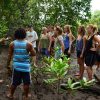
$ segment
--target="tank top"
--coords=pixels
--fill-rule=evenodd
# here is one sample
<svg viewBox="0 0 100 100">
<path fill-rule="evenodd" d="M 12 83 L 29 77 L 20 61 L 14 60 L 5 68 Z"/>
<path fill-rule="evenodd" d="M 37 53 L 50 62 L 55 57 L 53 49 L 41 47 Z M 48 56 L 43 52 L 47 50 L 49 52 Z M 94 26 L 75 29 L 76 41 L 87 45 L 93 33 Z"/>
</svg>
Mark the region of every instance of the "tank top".
<svg viewBox="0 0 100 100">
<path fill-rule="evenodd" d="M 66 35 L 63 36 L 65 49 L 68 49 L 69 47 L 69 42 L 70 44 L 69 39 L 69 38 L 66 32 Z"/>
<path fill-rule="evenodd" d="M 30 72 L 30 64 L 29 53 L 27 51 L 27 41 L 21 41 L 15 40 L 14 43 L 14 48 L 13 61 L 13 66 L 15 70 L 23 72 Z"/>
<path fill-rule="evenodd" d="M 78 51 L 82 51 L 83 47 L 83 39 L 81 38 L 80 40 L 76 40 L 76 50 Z"/>
<path fill-rule="evenodd" d="M 86 41 L 86 48 L 85 46 L 87 52 L 88 51 L 93 47 L 93 42 L 94 34 L 91 38 Z"/>
<path fill-rule="evenodd" d="M 42 34 L 40 38 L 41 43 L 41 47 L 44 48 L 48 48 L 49 44 L 49 39 L 47 33 L 46 35 Z"/>
</svg>

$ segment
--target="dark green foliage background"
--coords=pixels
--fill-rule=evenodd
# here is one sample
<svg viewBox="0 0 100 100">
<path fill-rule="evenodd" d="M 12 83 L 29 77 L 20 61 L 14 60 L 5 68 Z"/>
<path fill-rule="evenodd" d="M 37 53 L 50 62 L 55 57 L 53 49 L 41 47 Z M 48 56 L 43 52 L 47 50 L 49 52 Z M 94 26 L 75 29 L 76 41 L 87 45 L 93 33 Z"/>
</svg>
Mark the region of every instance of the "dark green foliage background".
<svg viewBox="0 0 100 100">
<path fill-rule="evenodd" d="M 83 24 L 87 22 L 91 16 L 90 6 L 91 0 L 0 0 L 0 37 L 4 36 L 5 33 L 13 34 L 14 30 L 19 27 L 25 27 L 25 26 L 30 24 L 33 25 L 34 28 L 40 35 L 41 27 L 47 25 L 51 25 L 60 24 L 62 27 L 65 23 L 66 24 L 72 25 L 72 29 L 74 34 L 76 34 L 76 29 L 78 25 L 78 24 L 82 23 Z"/>
</svg>

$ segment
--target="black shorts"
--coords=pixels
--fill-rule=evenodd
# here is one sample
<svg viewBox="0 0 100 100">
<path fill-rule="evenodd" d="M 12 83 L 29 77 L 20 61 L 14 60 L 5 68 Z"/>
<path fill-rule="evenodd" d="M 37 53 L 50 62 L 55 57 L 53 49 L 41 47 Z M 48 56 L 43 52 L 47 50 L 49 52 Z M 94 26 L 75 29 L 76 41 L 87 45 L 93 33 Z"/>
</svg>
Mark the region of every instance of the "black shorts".
<svg viewBox="0 0 100 100">
<path fill-rule="evenodd" d="M 97 56 L 97 62 L 100 62 L 100 55 L 98 53 Z"/>
<path fill-rule="evenodd" d="M 52 41 L 51 44 L 51 48 L 54 48 L 54 41 Z"/>
<path fill-rule="evenodd" d="M 68 55 L 68 52 L 69 48 L 68 48 L 64 50 L 64 55 L 66 55 L 69 59 L 70 55 L 69 53 Z"/>
<path fill-rule="evenodd" d="M 17 86 L 21 84 L 22 83 L 25 85 L 30 85 L 31 81 L 30 77 L 30 73 L 28 72 L 23 72 L 15 70 L 14 70 L 12 78 L 12 85 Z"/>
<path fill-rule="evenodd" d="M 85 58 L 85 63 L 86 65 L 91 67 L 95 64 L 97 55 L 96 52 L 97 51 L 90 51 L 90 49 L 88 53 L 86 53 Z"/>
<path fill-rule="evenodd" d="M 81 52 L 82 51 L 77 51 L 77 58 L 80 58 Z"/>
<path fill-rule="evenodd" d="M 41 50 L 41 54 L 45 56 L 49 57 L 50 55 L 49 51 L 45 48 L 42 48 Z"/>
</svg>

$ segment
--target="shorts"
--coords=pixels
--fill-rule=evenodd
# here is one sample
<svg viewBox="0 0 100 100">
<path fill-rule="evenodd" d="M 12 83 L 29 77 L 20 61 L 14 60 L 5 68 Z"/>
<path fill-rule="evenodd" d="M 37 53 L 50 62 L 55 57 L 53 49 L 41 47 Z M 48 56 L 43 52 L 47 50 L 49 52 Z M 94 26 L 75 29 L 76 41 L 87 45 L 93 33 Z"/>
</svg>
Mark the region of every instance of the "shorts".
<svg viewBox="0 0 100 100">
<path fill-rule="evenodd" d="M 14 69 L 13 75 L 12 78 L 12 85 L 17 86 L 21 84 L 22 83 L 25 85 L 30 85 L 31 81 L 30 76 L 30 72 L 24 72 L 18 71 Z"/>
<path fill-rule="evenodd" d="M 49 52 L 46 48 L 42 48 L 41 50 L 41 54 L 48 57 L 50 56 Z"/>
<path fill-rule="evenodd" d="M 85 63 L 86 65 L 91 67 L 95 64 L 97 55 L 96 52 L 97 51 L 92 51 L 90 49 L 88 53 L 86 53 L 85 58 Z"/>
<path fill-rule="evenodd" d="M 54 48 L 54 41 L 52 41 L 51 44 L 51 48 Z"/>
<path fill-rule="evenodd" d="M 77 58 L 80 58 L 81 52 L 82 51 L 77 51 Z"/>
<path fill-rule="evenodd" d="M 68 52 L 69 48 L 68 48 L 64 50 L 64 55 L 66 55 L 69 59 L 70 55 L 69 53 L 68 55 Z"/>
<path fill-rule="evenodd" d="M 60 49 L 56 51 L 55 54 L 55 59 L 60 59 L 62 56 L 62 50 Z"/>
<path fill-rule="evenodd" d="M 100 62 L 100 55 L 98 53 L 97 56 L 97 62 Z"/>
</svg>

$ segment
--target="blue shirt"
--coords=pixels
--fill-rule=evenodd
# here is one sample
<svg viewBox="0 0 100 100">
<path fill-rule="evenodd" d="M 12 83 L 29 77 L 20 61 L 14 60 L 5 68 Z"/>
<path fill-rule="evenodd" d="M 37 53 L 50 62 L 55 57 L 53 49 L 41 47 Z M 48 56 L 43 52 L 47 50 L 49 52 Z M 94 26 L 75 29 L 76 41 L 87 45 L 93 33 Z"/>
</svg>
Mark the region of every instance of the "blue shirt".
<svg viewBox="0 0 100 100">
<path fill-rule="evenodd" d="M 64 40 L 63 39 L 65 48 L 66 49 L 70 48 L 69 47 L 69 42 L 70 44 L 69 39 L 69 38 L 67 34 L 66 32 L 66 36 L 65 34 L 63 38 Z"/>
<path fill-rule="evenodd" d="M 21 41 L 15 40 L 14 43 L 14 48 L 13 61 L 13 66 L 15 70 L 23 72 L 30 72 L 30 64 L 29 53 L 27 51 L 27 41 Z"/>
<path fill-rule="evenodd" d="M 76 50 L 78 51 L 82 51 L 83 47 L 83 39 L 79 39 L 81 40 L 76 40 Z"/>
</svg>

